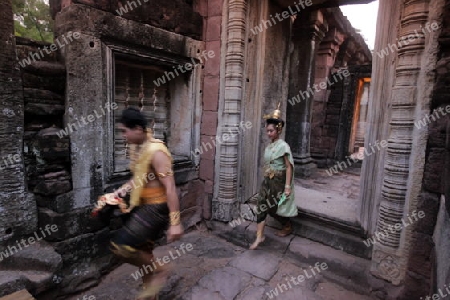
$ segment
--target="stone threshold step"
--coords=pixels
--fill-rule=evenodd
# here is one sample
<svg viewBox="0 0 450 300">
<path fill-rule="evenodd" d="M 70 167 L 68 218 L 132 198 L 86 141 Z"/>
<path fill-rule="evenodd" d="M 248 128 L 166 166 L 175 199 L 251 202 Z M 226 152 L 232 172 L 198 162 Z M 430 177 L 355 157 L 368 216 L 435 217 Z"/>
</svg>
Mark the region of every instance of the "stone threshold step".
<svg viewBox="0 0 450 300">
<path fill-rule="evenodd" d="M 37 300 L 26 290 L 22 290 L 14 293 L 0 298 L 0 300 Z"/>
<path fill-rule="evenodd" d="M 370 259 L 372 254 L 372 246 L 367 247 L 364 243 L 365 239 L 362 230 L 354 225 L 345 223 L 304 212 L 300 212 L 299 216 L 292 219 L 293 226 L 295 234 L 302 237 L 330 246 L 336 249 L 341 250 L 349 254 L 363 258 Z"/>
<path fill-rule="evenodd" d="M 272 221 L 269 221 L 265 231 L 266 240 L 260 246 L 257 251 L 266 251 L 276 255 L 281 255 L 301 265 L 315 266 L 316 263 L 326 263 L 328 268 L 323 274 L 325 278 L 351 291 L 380 299 L 387 299 L 385 291 L 394 289 L 391 285 L 386 282 L 371 275 L 370 271 L 371 263 L 369 259 L 355 256 L 335 248 L 294 234 L 290 236 L 281 238 L 274 234 L 277 229 L 271 226 Z M 245 221 L 242 224 L 233 228 L 227 224 L 215 222 L 211 226 L 214 234 L 234 244 L 247 248 L 249 244 L 253 241 L 256 235 L 256 223 Z"/>
</svg>

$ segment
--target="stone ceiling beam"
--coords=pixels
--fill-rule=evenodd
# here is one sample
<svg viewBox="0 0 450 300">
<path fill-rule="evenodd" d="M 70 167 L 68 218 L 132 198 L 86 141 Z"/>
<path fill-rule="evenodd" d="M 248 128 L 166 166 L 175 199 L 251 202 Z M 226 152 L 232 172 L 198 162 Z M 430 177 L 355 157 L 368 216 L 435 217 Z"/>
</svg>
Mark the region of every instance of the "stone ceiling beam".
<svg viewBox="0 0 450 300">
<path fill-rule="evenodd" d="M 343 5 L 356 4 L 367 4 L 372 2 L 376 0 L 311 0 L 313 4 L 311 7 L 315 9 L 321 8 L 325 8 L 336 7 Z M 286 7 L 290 6 L 295 7 L 296 3 L 298 5 L 299 1 L 297 0 L 275 0 L 275 1 L 278 5 L 282 7 Z M 302 1 L 306 2 L 306 0 Z"/>
</svg>

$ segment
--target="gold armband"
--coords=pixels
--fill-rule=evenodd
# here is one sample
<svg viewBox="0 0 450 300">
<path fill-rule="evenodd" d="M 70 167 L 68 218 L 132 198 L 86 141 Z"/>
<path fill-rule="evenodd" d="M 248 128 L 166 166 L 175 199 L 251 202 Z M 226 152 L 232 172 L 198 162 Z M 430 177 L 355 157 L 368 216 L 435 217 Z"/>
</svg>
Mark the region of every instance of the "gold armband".
<svg viewBox="0 0 450 300">
<path fill-rule="evenodd" d="M 170 170 L 165 173 L 156 173 L 157 176 L 163 178 L 169 176 L 173 176 L 174 174 L 174 172 L 170 169 L 168 169 Z"/>
<path fill-rule="evenodd" d="M 170 225 L 173 226 L 179 225 L 181 222 L 180 216 L 180 212 L 178 211 L 174 212 L 170 212 L 169 216 L 170 218 Z"/>
</svg>

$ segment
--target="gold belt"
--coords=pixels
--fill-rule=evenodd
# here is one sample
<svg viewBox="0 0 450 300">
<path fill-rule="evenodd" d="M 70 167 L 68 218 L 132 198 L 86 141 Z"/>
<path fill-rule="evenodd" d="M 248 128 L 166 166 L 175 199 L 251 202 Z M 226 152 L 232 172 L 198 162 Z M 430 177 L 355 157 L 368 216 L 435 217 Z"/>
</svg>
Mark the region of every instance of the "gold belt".
<svg viewBox="0 0 450 300">
<path fill-rule="evenodd" d="M 264 177 L 269 177 L 271 179 L 275 176 L 282 175 L 286 171 L 284 170 L 275 170 L 268 168 L 270 169 L 265 169 L 264 172 Z"/>
<path fill-rule="evenodd" d="M 141 204 L 157 204 L 166 203 L 167 201 L 167 197 L 166 192 L 164 187 L 156 187 L 152 188 L 144 188 L 141 194 Z"/>
</svg>

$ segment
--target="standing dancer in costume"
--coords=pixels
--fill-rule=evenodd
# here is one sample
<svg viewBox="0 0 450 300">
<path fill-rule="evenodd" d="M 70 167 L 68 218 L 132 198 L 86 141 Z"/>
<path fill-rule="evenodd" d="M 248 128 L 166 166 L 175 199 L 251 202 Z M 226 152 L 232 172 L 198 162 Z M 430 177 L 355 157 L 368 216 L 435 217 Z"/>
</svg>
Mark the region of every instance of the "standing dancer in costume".
<svg viewBox="0 0 450 300">
<path fill-rule="evenodd" d="M 119 126 L 127 143 L 131 144 L 130 151 L 130 169 L 133 174 L 133 178 L 115 192 L 116 196 L 125 196 L 127 192 L 131 191 L 130 198 L 130 218 L 111 240 L 111 248 L 114 253 L 126 261 L 140 267 L 154 263 L 152 254 L 154 241 L 160 237 L 169 224 L 167 238 L 168 242 L 179 239 L 183 233 L 183 229 L 180 220 L 179 203 L 172 168 L 172 157 L 169 151 L 162 141 L 152 138 L 151 129 L 147 129 L 147 122 L 144 116 L 138 109 L 129 107 L 123 111 Z M 143 291 L 137 299 L 156 299 L 159 292 L 164 285 L 168 275 L 167 266 L 160 266 L 153 272 L 143 276 Z"/>
<path fill-rule="evenodd" d="M 289 145 L 283 140 L 279 138 L 285 123 L 280 117 L 282 112 L 278 109 L 271 114 L 264 117 L 266 120 L 266 131 L 271 143 L 265 148 L 264 157 L 264 180 L 260 190 L 258 199 L 257 222 L 257 236 L 255 241 L 250 247 L 251 251 L 255 249 L 265 240 L 264 233 L 265 220 L 268 213 L 282 224 L 282 229 L 276 233 L 279 236 L 286 236 L 292 233 L 292 226 L 289 217 L 297 216 L 298 212 L 295 202 L 293 173 L 294 175 L 294 164 L 292 154 Z"/>
</svg>

